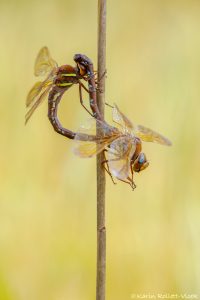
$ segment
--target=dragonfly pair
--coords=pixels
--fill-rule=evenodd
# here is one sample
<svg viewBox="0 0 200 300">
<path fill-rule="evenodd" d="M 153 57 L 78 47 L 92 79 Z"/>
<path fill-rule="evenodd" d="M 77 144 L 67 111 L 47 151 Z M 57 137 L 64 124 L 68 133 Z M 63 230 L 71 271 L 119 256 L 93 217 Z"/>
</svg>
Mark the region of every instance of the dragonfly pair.
<svg viewBox="0 0 200 300">
<path fill-rule="evenodd" d="M 75 154 L 81 157 L 91 157 L 103 151 L 105 155 L 105 159 L 102 163 L 102 165 L 111 177 L 114 183 L 113 177 L 130 185 L 133 190 L 136 186 L 133 180 L 134 172 L 139 172 L 145 169 L 149 164 L 144 153 L 142 151 L 142 141 L 151 142 L 155 142 L 164 145 L 171 145 L 170 141 L 160 134 L 152 130 L 141 125 L 134 126 L 130 120 L 122 113 L 115 104 L 113 108 L 113 121 L 117 126 L 112 126 L 103 120 L 98 108 L 96 98 L 96 80 L 92 62 L 87 56 L 80 54 L 75 54 L 74 59 L 76 66 L 65 65 L 58 67 L 57 63 L 51 57 L 48 48 L 44 47 L 40 51 L 36 59 L 34 72 L 36 76 L 46 76 L 46 80 L 37 82 L 35 84 L 27 96 L 26 105 L 29 109 L 25 118 L 27 123 L 35 110 L 45 98 L 48 94 L 48 116 L 51 123 L 54 128 L 58 133 L 75 140 L 77 144 L 74 150 Z M 77 133 L 63 127 L 57 117 L 57 113 L 58 105 L 64 93 L 74 84 L 79 84 L 79 91 L 80 103 L 92 117 L 88 124 L 81 126 Z M 92 113 L 85 107 L 82 97 L 82 89 L 86 90 L 89 95 L 89 102 Z M 88 88 L 80 81 L 82 80 L 88 82 Z M 101 135 L 96 133 L 101 131 Z M 96 130 L 97 127 L 101 130 Z"/>
</svg>

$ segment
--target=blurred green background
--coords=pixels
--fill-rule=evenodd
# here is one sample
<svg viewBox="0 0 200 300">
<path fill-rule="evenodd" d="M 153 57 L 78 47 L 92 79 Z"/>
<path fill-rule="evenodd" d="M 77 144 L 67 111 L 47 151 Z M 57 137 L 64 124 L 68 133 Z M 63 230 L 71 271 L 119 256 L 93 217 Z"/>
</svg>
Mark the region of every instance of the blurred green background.
<svg viewBox="0 0 200 300">
<path fill-rule="evenodd" d="M 106 208 L 107 228 L 107 299 L 124 300 L 132 298 L 135 293 L 200 293 L 200 192 L 199 119 L 200 87 L 199 83 L 200 71 L 200 0 L 132 0 L 120 1 L 108 0 L 107 41 L 107 63 L 106 98 L 109 103 L 116 102 L 124 113 L 134 122 L 145 125 L 162 133 L 172 140 L 173 148 L 165 147 L 154 144 L 144 144 L 143 149 L 150 162 L 149 168 L 134 177 L 137 187 L 133 193 L 128 185 L 119 182 L 115 187 L 107 176 Z M 0 55 L 0 90 L 1 96 L 0 109 L 1 146 L 0 166 L 0 300 L 34 300 L 95 299 L 96 263 L 96 159 L 81 159 L 73 155 L 73 142 L 55 133 L 47 117 L 47 101 L 36 111 L 28 125 L 24 127 L 25 103 L 26 95 L 36 80 L 33 75 L 34 62 L 39 49 L 46 44 L 49 48 L 52 56 L 60 64 L 73 64 L 73 54 L 85 52 L 96 64 L 97 18 L 97 1 L 87 0 L 62 1 L 58 0 L 40 1 L 0 0 L 0 34 L 1 38 Z M 77 87 L 72 87 L 65 95 L 60 107 L 59 114 L 64 126 L 75 130 L 89 117 L 79 104 Z M 110 120 L 111 111 L 107 107 L 106 118 Z"/>
</svg>

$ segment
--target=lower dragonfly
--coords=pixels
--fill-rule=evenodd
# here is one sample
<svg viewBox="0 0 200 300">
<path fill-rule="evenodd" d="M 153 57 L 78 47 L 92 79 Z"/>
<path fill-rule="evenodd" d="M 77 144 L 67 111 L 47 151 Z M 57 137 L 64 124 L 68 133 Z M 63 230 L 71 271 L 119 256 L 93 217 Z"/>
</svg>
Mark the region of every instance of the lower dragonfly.
<svg viewBox="0 0 200 300">
<path fill-rule="evenodd" d="M 96 82 L 95 73 L 93 69 L 93 65 L 90 59 L 86 56 L 81 54 L 77 54 L 74 56 L 74 60 L 76 63 L 76 68 L 69 65 L 64 65 L 59 67 L 55 60 L 51 58 L 49 51 L 47 47 L 43 47 L 39 52 L 35 62 L 34 72 L 35 76 L 44 76 L 47 78 L 45 80 L 36 82 L 28 94 L 26 101 L 26 107 L 29 109 L 25 117 L 25 123 L 27 123 L 30 118 L 39 105 L 40 105 L 49 93 L 49 102 L 48 115 L 51 122 L 54 128 L 57 132 L 70 138 L 74 138 L 74 133 L 67 129 L 63 128 L 57 118 L 57 108 L 58 104 L 61 99 L 64 92 L 70 88 L 74 84 L 79 84 L 79 88 L 80 100 L 82 106 L 86 109 L 89 114 L 91 114 L 89 110 L 85 106 L 83 103 L 82 94 L 82 88 L 88 92 L 90 96 L 90 106 L 94 117 L 101 120 L 101 115 L 98 109 L 96 101 Z M 81 78 L 88 82 L 88 90 L 81 81 Z"/>
<path fill-rule="evenodd" d="M 103 166 L 112 179 L 113 183 L 115 183 L 113 177 L 130 185 L 133 190 L 134 190 L 136 186 L 133 179 L 134 175 L 134 172 L 139 172 L 145 169 L 149 166 L 146 156 L 142 151 L 142 141 L 149 142 L 155 142 L 164 145 L 170 146 L 171 142 L 167 138 L 156 132 L 148 128 L 141 125 L 133 125 L 131 121 L 122 113 L 116 105 L 113 106 L 113 122 L 118 126 L 116 127 L 112 126 L 100 120 L 95 121 L 91 119 L 87 125 L 81 126 L 75 138 L 78 144 L 74 150 L 75 154 L 83 158 L 91 157 L 103 151 L 105 155 L 105 159 L 102 163 Z M 80 141 L 82 136 L 86 134 L 90 136 L 96 132 L 96 122 L 98 127 L 101 134 L 97 134 L 93 140 L 84 141 Z"/>
</svg>

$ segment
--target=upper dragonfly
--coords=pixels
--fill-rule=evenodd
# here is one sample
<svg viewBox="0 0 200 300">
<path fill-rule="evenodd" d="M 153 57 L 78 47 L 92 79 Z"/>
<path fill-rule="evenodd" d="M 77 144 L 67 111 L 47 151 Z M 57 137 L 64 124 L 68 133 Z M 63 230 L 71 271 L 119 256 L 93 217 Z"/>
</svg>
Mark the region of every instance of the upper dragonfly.
<svg viewBox="0 0 200 300">
<path fill-rule="evenodd" d="M 114 127 L 102 121 L 96 121 L 92 120 L 92 118 L 88 124 L 81 127 L 75 138 L 78 144 L 74 150 L 75 154 L 81 157 L 91 157 L 103 151 L 107 154 L 102 164 L 112 179 L 114 177 L 130 185 L 133 190 L 136 186 L 133 180 L 134 172 L 139 172 L 145 169 L 149 164 L 145 155 L 142 151 L 142 141 L 149 142 L 155 142 L 164 145 L 170 146 L 171 142 L 167 138 L 156 132 L 148 128 L 141 125 L 133 125 L 131 121 L 122 113 L 116 105 L 113 106 L 113 121 L 118 127 Z M 81 141 L 81 134 L 96 135 L 95 140 L 96 141 Z M 96 122 L 98 130 L 96 134 Z"/>
<path fill-rule="evenodd" d="M 82 54 L 77 54 L 73 57 L 76 64 L 75 68 L 69 65 L 63 65 L 59 67 L 57 63 L 51 56 L 49 51 L 47 47 L 43 47 L 39 52 L 35 62 L 34 73 L 35 76 L 45 76 L 45 80 L 36 82 L 30 91 L 27 96 L 26 103 L 26 107 L 29 109 L 25 117 L 25 123 L 27 123 L 30 118 L 35 110 L 39 106 L 49 93 L 53 86 L 61 95 L 74 84 L 79 84 L 80 101 L 83 107 L 91 114 L 89 110 L 85 106 L 83 103 L 82 96 L 81 88 L 84 88 L 90 95 L 90 106 L 94 114 L 100 119 L 101 117 L 96 104 L 96 94 L 95 75 L 93 71 L 93 65 L 90 59 L 86 56 Z M 82 79 L 88 81 L 89 85 L 89 89 L 86 88 L 80 80 Z"/>
</svg>

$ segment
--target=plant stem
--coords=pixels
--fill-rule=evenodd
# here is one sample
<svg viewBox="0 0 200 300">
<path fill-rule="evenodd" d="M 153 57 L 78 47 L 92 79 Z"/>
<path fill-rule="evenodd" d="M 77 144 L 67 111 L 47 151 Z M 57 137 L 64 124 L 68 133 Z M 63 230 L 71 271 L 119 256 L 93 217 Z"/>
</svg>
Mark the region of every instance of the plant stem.
<svg viewBox="0 0 200 300">
<path fill-rule="evenodd" d="M 105 215 L 105 186 L 106 182 L 105 177 L 105 171 L 102 167 L 102 162 L 104 159 L 104 155 L 102 151 L 97 157 L 97 263 L 96 286 L 96 300 L 105 300 L 105 289 L 106 267 L 106 238 Z M 98 83 L 97 102 L 100 113 L 104 119 L 105 88 L 105 76 L 104 76 L 106 68 L 106 0 L 98 0 L 98 77 L 100 80 Z M 97 127 L 97 132 L 99 130 Z"/>
</svg>

